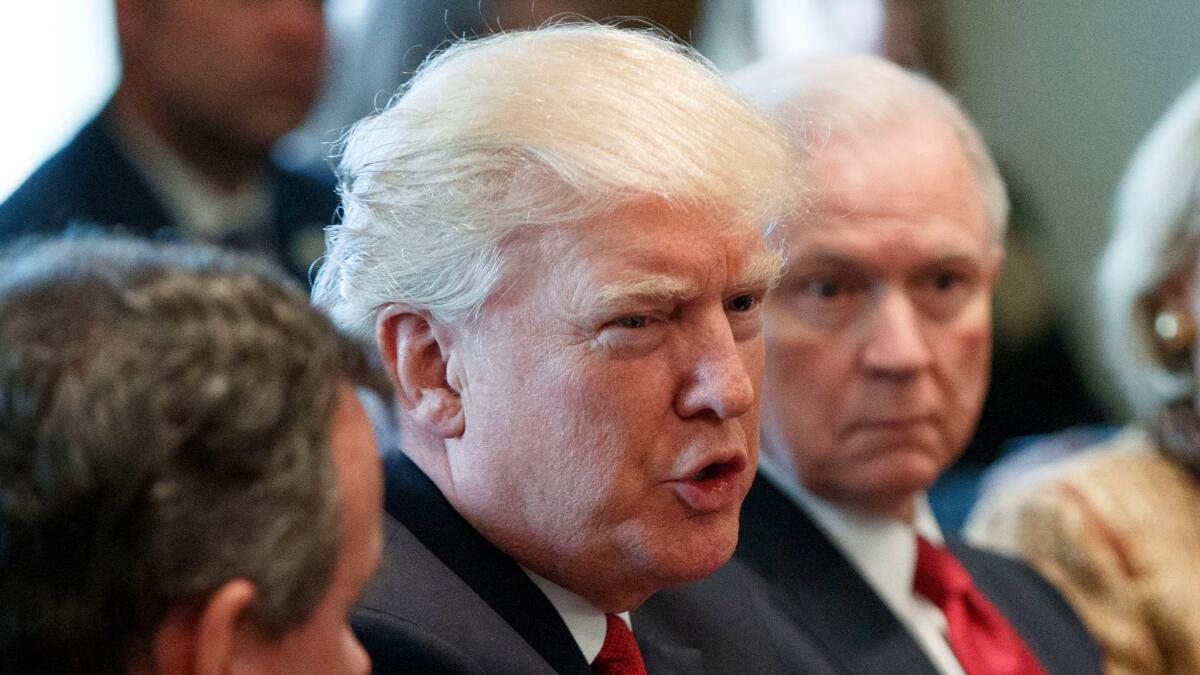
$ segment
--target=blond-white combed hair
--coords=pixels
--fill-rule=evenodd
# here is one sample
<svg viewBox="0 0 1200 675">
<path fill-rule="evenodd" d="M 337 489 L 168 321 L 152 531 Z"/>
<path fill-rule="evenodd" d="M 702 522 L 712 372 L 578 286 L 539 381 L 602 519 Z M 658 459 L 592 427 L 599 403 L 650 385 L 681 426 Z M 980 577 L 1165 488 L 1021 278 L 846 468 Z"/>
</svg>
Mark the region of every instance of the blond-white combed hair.
<svg viewBox="0 0 1200 675">
<path fill-rule="evenodd" d="M 960 141 L 981 187 L 990 228 L 995 242 L 1002 245 L 1008 224 L 1010 206 L 1006 188 L 993 157 L 981 135 L 953 96 L 931 80 L 879 57 L 860 54 L 821 54 L 768 59 L 748 66 L 729 77 L 732 86 L 762 110 L 777 119 L 788 130 L 794 144 L 805 157 L 816 154 L 824 144 L 839 139 L 851 139 L 868 144 L 882 132 L 896 125 L 933 114 L 945 121 Z"/>
<path fill-rule="evenodd" d="M 338 167 L 344 217 L 328 231 L 327 258 L 314 283 L 314 302 L 326 308 L 342 328 L 369 338 L 377 309 L 388 302 L 403 302 L 428 311 L 440 322 L 458 322 L 475 315 L 505 272 L 505 244 L 528 228 L 570 226 L 638 201 L 654 199 L 762 227 L 765 234 L 789 205 L 791 180 L 787 144 L 775 128 L 724 84 L 711 65 L 689 48 L 649 31 L 620 29 L 596 24 L 564 24 L 458 42 L 428 61 L 385 109 L 359 122 L 348 134 Z"/>
<path fill-rule="evenodd" d="M 1168 110 L 1136 150 L 1117 191 L 1114 214 L 1114 228 L 1098 267 L 1097 301 L 1105 355 L 1126 401 L 1142 417 L 1193 393 L 1195 377 L 1191 372 L 1175 372 L 1159 360 L 1153 343 L 1151 308 L 1147 302 L 1173 277 L 1195 263 L 1200 242 L 1200 80 L 1196 81 Z"/>
</svg>

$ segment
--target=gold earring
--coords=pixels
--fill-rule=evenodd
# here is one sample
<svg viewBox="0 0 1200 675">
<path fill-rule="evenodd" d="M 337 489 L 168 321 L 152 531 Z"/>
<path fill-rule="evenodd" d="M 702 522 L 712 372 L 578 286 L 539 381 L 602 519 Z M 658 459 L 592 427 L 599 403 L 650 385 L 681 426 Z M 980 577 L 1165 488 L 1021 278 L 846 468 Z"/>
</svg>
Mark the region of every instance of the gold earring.
<svg viewBox="0 0 1200 675">
<path fill-rule="evenodd" d="M 1190 313 L 1163 306 L 1159 308 L 1153 315 L 1153 331 L 1160 358 L 1171 370 L 1181 370 L 1190 367 L 1192 349 L 1195 342 L 1197 327 Z"/>
</svg>

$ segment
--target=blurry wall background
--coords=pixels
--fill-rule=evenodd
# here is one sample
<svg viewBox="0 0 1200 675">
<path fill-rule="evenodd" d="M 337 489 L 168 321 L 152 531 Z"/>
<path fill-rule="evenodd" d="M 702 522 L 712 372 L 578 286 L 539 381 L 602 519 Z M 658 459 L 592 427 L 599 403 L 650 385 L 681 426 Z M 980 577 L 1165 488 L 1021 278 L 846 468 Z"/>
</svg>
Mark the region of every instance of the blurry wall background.
<svg viewBox="0 0 1200 675">
<path fill-rule="evenodd" d="M 1028 0 L 1018 2 L 943 0 L 939 3 L 942 24 L 945 76 L 981 128 L 1033 214 L 1029 243 L 1045 261 L 1041 280 L 1061 307 L 1069 337 L 1094 384 L 1105 382 L 1106 376 L 1095 360 L 1091 277 L 1096 259 L 1108 235 L 1111 200 L 1122 171 L 1138 142 L 1170 103 L 1200 72 L 1200 3 L 1195 0 L 1157 0 L 1153 2 Z M 1115 399 L 1106 384 L 1098 390 L 1115 406 Z"/>
<path fill-rule="evenodd" d="M 0 135 L 0 200 L 4 199 L 50 154 L 67 141 L 82 124 L 94 114 L 116 87 L 117 60 L 111 0 L 4 0 L 0 5 Z"/>
</svg>

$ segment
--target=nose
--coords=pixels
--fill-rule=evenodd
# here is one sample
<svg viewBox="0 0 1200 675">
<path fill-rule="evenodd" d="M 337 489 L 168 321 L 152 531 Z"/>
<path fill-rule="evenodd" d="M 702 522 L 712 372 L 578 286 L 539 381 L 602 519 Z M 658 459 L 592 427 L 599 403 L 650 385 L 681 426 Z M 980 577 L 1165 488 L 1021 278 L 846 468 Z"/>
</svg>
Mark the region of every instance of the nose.
<svg viewBox="0 0 1200 675">
<path fill-rule="evenodd" d="M 929 366 L 931 362 L 931 352 L 922 331 L 921 317 L 911 301 L 903 291 L 887 290 L 879 300 L 874 320 L 867 325 L 868 334 L 862 353 L 863 366 L 871 373 L 883 377 L 906 377 L 916 373 Z"/>
<path fill-rule="evenodd" d="M 756 344 L 737 343 L 724 309 L 718 309 L 697 330 L 698 336 L 691 344 L 690 369 L 676 400 L 676 409 L 681 418 L 708 417 L 719 419 L 732 419 L 751 411 L 756 402 L 755 377 L 761 376 L 761 368 L 755 367 L 746 359 L 762 358 L 761 335 L 749 339 L 760 341 Z"/>
</svg>

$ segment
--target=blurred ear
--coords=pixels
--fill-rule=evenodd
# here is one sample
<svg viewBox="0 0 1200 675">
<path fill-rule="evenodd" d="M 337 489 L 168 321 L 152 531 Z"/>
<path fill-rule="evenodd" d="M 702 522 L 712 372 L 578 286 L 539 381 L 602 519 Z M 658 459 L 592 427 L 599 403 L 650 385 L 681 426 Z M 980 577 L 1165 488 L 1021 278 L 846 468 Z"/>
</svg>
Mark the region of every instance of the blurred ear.
<svg viewBox="0 0 1200 675">
<path fill-rule="evenodd" d="M 994 289 L 998 283 L 1004 267 L 1004 262 L 1006 258 L 1006 253 L 1004 247 L 996 244 L 993 248 L 988 260 L 990 267 L 987 278 L 990 288 Z"/>
<path fill-rule="evenodd" d="M 263 641 L 248 618 L 256 596 L 255 585 L 246 579 L 233 579 L 222 585 L 198 607 L 190 604 L 173 607 L 156 630 L 153 647 L 153 672 L 196 673 L 200 675 L 223 675 L 240 670 L 261 657 Z"/>
<path fill-rule="evenodd" d="M 427 312 L 402 303 L 391 303 L 378 312 L 376 323 L 376 342 L 384 364 L 395 390 L 397 403 L 406 416 L 407 423 L 416 425 L 426 432 L 445 439 L 461 437 L 466 427 L 460 392 L 459 378 L 450 374 L 448 365 L 451 360 L 452 341 L 451 332 L 430 318 Z"/>
</svg>

